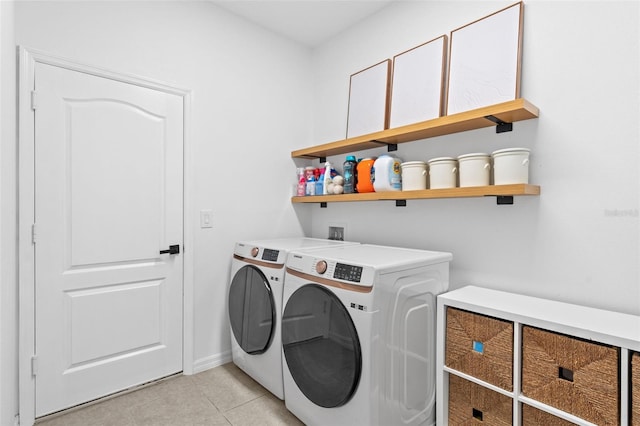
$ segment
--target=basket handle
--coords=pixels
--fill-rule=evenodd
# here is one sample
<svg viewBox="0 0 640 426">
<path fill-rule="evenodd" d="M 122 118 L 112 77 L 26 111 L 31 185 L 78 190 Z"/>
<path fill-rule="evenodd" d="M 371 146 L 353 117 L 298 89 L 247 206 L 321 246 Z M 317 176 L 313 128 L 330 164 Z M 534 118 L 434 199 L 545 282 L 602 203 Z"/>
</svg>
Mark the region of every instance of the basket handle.
<svg viewBox="0 0 640 426">
<path fill-rule="evenodd" d="M 569 369 L 560 366 L 558 370 L 558 377 L 561 379 L 571 382 L 573 382 L 573 371 Z"/>
</svg>

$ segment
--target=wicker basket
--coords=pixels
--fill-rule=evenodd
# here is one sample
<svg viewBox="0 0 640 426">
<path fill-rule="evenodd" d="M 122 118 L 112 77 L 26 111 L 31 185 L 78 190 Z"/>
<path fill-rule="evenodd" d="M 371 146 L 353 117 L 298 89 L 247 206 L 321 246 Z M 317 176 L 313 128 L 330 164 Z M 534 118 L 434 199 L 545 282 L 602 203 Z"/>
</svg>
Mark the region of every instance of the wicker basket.
<svg viewBox="0 0 640 426">
<path fill-rule="evenodd" d="M 509 391 L 513 391 L 513 323 L 449 307 L 446 316 L 446 357 L 445 362 L 447 366 Z"/>
<path fill-rule="evenodd" d="M 525 404 L 522 404 L 522 426 L 538 426 L 542 425 L 547 426 L 573 426 L 573 423 L 538 409 Z"/>
<path fill-rule="evenodd" d="M 523 325 L 522 374 L 522 393 L 526 396 L 599 425 L 617 425 L 619 421 L 619 349 L 612 347 L 546 331 Z"/>
<path fill-rule="evenodd" d="M 470 425 L 482 423 L 489 425 L 512 425 L 513 401 L 510 397 L 501 394 L 461 378 L 449 373 L 449 393 L 448 424 L 453 425 Z"/>
<path fill-rule="evenodd" d="M 640 426 L 640 353 L 633 353 L 631 360 L 631 403 L 630 424 L 633 426 Z"/>
</svg>

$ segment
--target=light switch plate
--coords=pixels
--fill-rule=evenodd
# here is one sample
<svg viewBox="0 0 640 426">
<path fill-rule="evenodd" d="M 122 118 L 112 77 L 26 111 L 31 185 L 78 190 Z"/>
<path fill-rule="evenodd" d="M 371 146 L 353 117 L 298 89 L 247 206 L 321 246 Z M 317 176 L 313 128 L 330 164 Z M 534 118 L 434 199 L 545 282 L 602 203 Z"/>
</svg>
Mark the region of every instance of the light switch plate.
<svg viewBox="0 0 640 426">
<path fill-rule="evenodd" d="M 213 217 L 212 210 L 201 210 L 200 213 L 200 227 L 203 228 L 212 228 L 213 226 Z"/>
</svg>

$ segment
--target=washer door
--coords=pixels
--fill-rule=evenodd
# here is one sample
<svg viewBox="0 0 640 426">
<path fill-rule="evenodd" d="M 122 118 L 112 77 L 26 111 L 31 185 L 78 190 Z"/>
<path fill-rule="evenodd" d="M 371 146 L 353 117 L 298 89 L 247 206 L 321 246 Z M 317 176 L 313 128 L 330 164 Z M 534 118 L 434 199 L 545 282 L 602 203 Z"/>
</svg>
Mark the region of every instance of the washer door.
<svg viewBox="0 0 640 426">
<path fill-rule="evenodd" d="M 270 346 L 276 322 L 275 315 L 276 310 L 272 290 L 265 276 L 261 270 L 251 265 L 247 265 L 238 270 L 230 284 L 228 305 L 231 328 L 237 342 L 244 351 L 249 354 L 260 354 L 265 352 Z"/>
<path fill-rule="evenodd" d="M 360 378 L 362 366 L 361 348 L 356 329 L 350 316 L 343 304 L 336 295 L 324 287 L 314 284 L 307 284 L 295 291 L 289 299 L 283 313 L 282 332 L 283 349 L 289 370 L 295 382 L 305 396 L 316 405 L 327 408 L 338 407 L 347 403 L 356 391 Z"/>
</svg>

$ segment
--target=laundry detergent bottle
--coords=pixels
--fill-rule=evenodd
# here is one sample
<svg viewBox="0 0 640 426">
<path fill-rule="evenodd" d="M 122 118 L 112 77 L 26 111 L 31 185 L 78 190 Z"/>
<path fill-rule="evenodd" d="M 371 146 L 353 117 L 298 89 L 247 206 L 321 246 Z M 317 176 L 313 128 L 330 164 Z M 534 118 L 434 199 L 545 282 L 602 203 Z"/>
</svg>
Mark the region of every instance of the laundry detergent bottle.
<svg viewBox="0 0 640 426">
<path fill-rule="evenodd" d="M 394 191 L 402 191 L 401 170 L 401 166 L 402 160 L 397 157 L 385 154 L 379 157 L 374 163 L 373 170 L 374 179 L 373 184 L 375 192 Z"/>
<path fill-rule="evenodd" d="M 358 162 L 357 167 L 357 182 L 356 184 L 357 192 L 360 193 L 374 192 L 372 169 L 376 158 L 364 158 Z"/>
<path fill-rule="evenodd" d="M 350 155 L 346 157 L 346 160 L 343 165 L 344 189 L 344 194 L 353 193 L 356 191 L 356 167 L 357 165 L 355 157 L 356 156 Z"/>
</svg>

